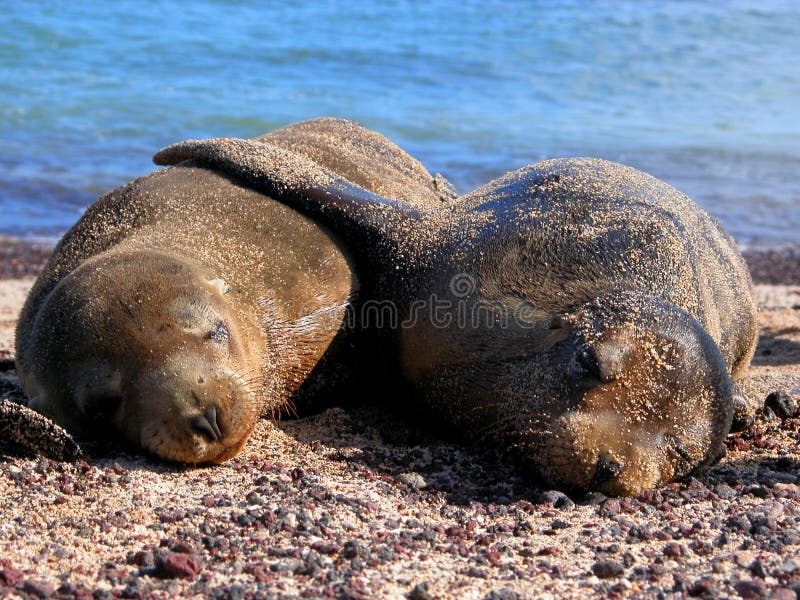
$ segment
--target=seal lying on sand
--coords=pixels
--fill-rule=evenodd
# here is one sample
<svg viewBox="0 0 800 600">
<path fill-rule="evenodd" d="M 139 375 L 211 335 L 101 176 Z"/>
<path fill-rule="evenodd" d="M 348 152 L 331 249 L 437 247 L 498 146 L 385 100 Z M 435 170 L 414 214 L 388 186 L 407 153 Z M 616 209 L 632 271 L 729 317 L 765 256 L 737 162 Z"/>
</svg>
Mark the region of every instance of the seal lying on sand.
<svg viewBox="0 0 800 600">
<path fill-rule="evenodd" d="M 686 473 L 720 456 L 735 413 L 743 421 L 752 410 L 732 382 L 748 365 L 756 343 L 756 315 L 748 272 L 733 242 L 720 225 L 683 194 L 655 178 L 625 166 L 594 159 L 561 159 L 542 162 L 509 174 L 457 200 L 427 211 L 359 189 L 310 163 L 297 171 L 291 187 L 276 190 L 273 181 L 281 178 L 273 152 L 244 140 L 187 141 L 156 154 L 159 165 L 190 159 L 222 169 L 236 165 L 240 177 L 329 226 L 347 240 L 368 298 L 393 301 L 399 309 L 399 324 L 392 323 L 386 336 L 387 362 L 395 362 L 424 404 L 469 439 L 494 441 L 513 448 L 553 485 L 576 489 L 598 489 L 609 494 L 631 494 Z"/>
<path fill-rule="evenodd" d="M 185 462 L 220 462 L 237 453 L 249 435 L 260 411 L 279 412 L 314 370 L 316 379 L 336 378 L 335 360 L 321 373 L 316 368 L 340 329 L 355 282 L 347 257 L 333 237 L 314 222 L 235 179 L 237 168 L 209 169 L 187 164 L 146 176 L 99 199 L 59 243 L 24 305 L 16 333 L 18 375 L 31 407 L 80 435 L 117 428 L 129 440 L 167 459 Z M 416 161 L 385 138 L 348 121 L 319 119 L 290 126 L 252 142 L 283 149 L 285 175 L 291 179 L 293 159 L 310 160 L 365 188 L 421 206 L 441 202 L 435 179 Z"/>
</svg>

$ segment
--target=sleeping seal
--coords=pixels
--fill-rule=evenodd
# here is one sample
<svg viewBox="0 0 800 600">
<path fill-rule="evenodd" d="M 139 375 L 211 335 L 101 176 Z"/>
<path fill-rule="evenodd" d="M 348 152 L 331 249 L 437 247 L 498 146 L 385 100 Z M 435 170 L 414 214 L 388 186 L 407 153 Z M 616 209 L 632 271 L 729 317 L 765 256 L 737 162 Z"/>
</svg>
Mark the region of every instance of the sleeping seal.
<svg viewBox="0 0 800 600">
<path fill-rule="evenodd" d="M 260 412 L 277 413 L 303 385 L 323 385 L 342 371 L 330 355 L 356 284 L 347 255 L 336 238 L 313 221 L 236 179 L 237 168 L 210 169 L 189 163 L 145 176 L 99 199 L 61 240 L 26 301 L 15 333 L 19 379 L 31 406 L 77 434 L 117 431 L 130 441 L 166 459 L 190 463 L 223 461 L 236 454 L 248 437 Z M 434 178 L 415 160 L 380 135 L 343 119 L 319 119 L 289 126 L 252 142 L 282 149 L 284 175 L 291 181 L 292 163 L 297 157 L 317 163 L 366 189 L 400 198 L 412 205 L 438 204 L 443 193 Z"/>
<path fill-rule="evenodd" d="M 682 193 L 655 178 L 625 166 L 596 159 L 577 158 L 546 161 L 515 171 L 453 202 L 423 210 L 395 198 L 387 199 L 306 165 L 291 187 L 277 190 L 271 182 L 279 177 L 270 151 L 245 140 L 189 141 L 161 151 L 155 158 L 160 165 L 190 159 L 218 168 L 237 163 L 239 176 L 340 233 L 353 253 L 367 302 L 387 302 L 398 309 L 398 318 L 389 323 L 362 309 L 366 326 L 383 329 L 385 363 L 394 364 L 423 405 L 469 440 L 488 440 L 514 449 L 524 463 L 535 467 L 550 484 L 570 489 L 596 489 L 615 496 L 631 494 L 682 475 L 719 457 L 735 416 L 742 421 L 753 411 L 732 381 L 745 369 L 754 351 L 758 328 L 749 275 L 734 243 L 719 224 Z"/>
</svg>

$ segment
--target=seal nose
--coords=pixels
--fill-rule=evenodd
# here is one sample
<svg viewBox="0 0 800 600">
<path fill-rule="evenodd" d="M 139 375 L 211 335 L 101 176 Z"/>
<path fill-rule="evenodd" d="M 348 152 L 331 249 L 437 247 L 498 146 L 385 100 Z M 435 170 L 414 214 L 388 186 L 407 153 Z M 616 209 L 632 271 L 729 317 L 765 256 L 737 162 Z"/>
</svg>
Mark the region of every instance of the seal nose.
<svg viewBox="0 0 800 600">
<path fill-rule="evenodd" d="M 596 469 L 591 481 L 590 487 L 597 487 L 598 485 L 612 480 L 622 472 L 622 465 L 615 461 L 609 456 L 606 454 L 602 454 L 599 458 L 596 464 Z"/>
<path fill-rule="evenodd" d="M 206 409 L 204 414 L 193 417 L 190 423 L 191 429 L 213 441 L 219 441 L 224 437 L 218 422 L 218 408 L 214 405 L 209 405 Z"/>
</svg>

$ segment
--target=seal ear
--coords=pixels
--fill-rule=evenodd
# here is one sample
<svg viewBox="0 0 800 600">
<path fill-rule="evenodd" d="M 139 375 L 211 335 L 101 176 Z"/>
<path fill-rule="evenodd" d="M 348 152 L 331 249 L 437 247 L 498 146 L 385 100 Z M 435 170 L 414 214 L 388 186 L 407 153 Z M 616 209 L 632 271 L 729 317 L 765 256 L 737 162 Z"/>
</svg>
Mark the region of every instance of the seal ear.
<svg viewBox="0 0 800 600">
<path fill-rule="evenodd" d="M 265 142 L 235 138 L 217 138 L 205 140 L 187 140 L 160 150 L 153 158 L 155 164 L 165 166 L 190 161 L 212 168 L 244 181 L 249 186 L 311 217 L 329 227 L 347 241 L 355 244 L 397 239 L 405 224 L 420 219 L 420 212 L 410 204 L 374 194 L 323 168 L 305 156 Z"/>
</svg>

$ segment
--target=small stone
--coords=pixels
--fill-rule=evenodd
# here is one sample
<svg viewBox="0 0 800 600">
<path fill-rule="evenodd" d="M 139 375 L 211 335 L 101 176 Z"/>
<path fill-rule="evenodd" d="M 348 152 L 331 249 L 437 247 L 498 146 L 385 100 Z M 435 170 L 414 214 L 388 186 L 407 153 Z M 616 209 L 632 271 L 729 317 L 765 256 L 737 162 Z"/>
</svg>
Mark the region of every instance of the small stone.
<svg viewBox="0 0 800 600">
<path fill-rule="evenodd" d="M 733 586 L 737 593 L 745 600 L 755 600 L 764 597 L 766 590 L 764 582 L 757 580 L 742 580 L 734 583 Z"/>
<path fill-rule="evenodd" d="M 736 515 L 732 515 L 727 519 L 726 524 L 730 529 L 736 531 L 749 532 L 751 528 L 751 524 L 749 520 L 745 517 Z"/>
<path fill-rule="evenodd" d="M 747 568 L 755 561 L 755 557 L 753 553 L 749 551 L 738 551 L 734 553 L 734 562 L 740 567 Z"/>
<path fill-rule="evenodd" d="M 487 575 L 485 571 L 477 567 L 472 566 L 467 569 L 468 570 L 464 573 L 468 576 L 472 577 L 486 579 Z"/>
<path fill-rule="evenodd" d="M 605 579 L 619 576 L 624 573 L 624 567 L 620 562 L 612 560 L 603 560 L 595 563 L 592 567 L 593 574 L 599 578 Z"/>
<path fill-rule="evenodd" d="M 419 473 L 413 472 L 409 472 L 407 473 L 402 473 L 396 477 L 397 479 L 409 486 L 415 489 L 424 489 L 428 485 L 426 481 Z"/>
<path fill-rule="evenodd" d="M 653 489 L 649 489 L 651 490 L 646 490 L 638 495 L 637 498 L 646 503 L 655 506 L 660 505 L 663 501 L 663 496 L 659 490 Z"/>
<path fill-rule="evenodd" d="M 609 498 L 602 503 L 600 510 L 600 514 L 603 516 L 610 517 L 610 516 L 619 515 L 621 511 L 621 501 L 617 498 Z"/>
<path fill-rule="evenodd" d="M 769 490 L 764 486 L 757 484 L 752 484 L 743 489 L 743 493 L 752 495 L 759 498 L 765 498 L 769 496 Z"/>
<path fill-rule="evenodd" d="M 195 554 L 196 550 L 191 543 L 185 541 L 181 541 L 171 547 L 171 550 L 174 552 L 184 554 Z"/>
<path fill-rule="evenodd" d="M 345 542 L 341 555 L 345 558 L 351 559 L 360 556 L 361 552 L 361 549 L 358 543 L 354 541 Z"/>
<path fill-rule="evenodd" d="M 523 596 L 517 592 L 510 588 L 506 587 L 497 590 L 493 590 L 487 595 L 482 600 L 522 600 Z"/>
<path fill-rule="evenodd" d="M 783 562 L 783 564 L 775 570 L 774 575 L 777 577 L 783 576 L 788 577 L 800 572 L 800 563 L 793 559 L 788 559 Z"/>
<path fill-rule="evenodd" d="M 653 539 L 654 536 L 651 530 L 645 525 L 633 525 L 628 531 L 628 536 L 634 540 L 646 541 Z"/>
<path fill-rule="evenodd" d="M 729 500 L 735 497 L 738 493 L 732 487 L 724 483 L 722 483 L 715 486 L 714 490 L 717 495 L 722 499 Z"/>
<path fill-rule="evenodd" d="M 301 573 L 308 570 L 306 564 L 303 560 L 295 558 L 288 558 L 275 563 L 271 566 L 271 570 L 278 572 L 282 572 Z"/>
<path fill-rule="evenodd" d="M 673 558 L 679 558 L 685 555 L 685 550 L 681 544 L 677 542 L 669 542 L 665 547 L 663 552 L 665 556 Z"/>
<path fill-rule="evenodd" d="M 190 555 L 170 552 L 158 561 L 157 568 L 159 574 L 167 578 L 182 578 L 187 579 L 194 578 L 200 572 L 200 564 L 196 557 Z"/>
<path fill-rule="evenodd" d="M 430 585 L 428 582 L 422 582 L 415 585 L 414 588 L 405 596 L 410 600 L 433 600 L 433 596 L 429 593 Z"/>
<path fill-rule="evenodd" d="M 56 590 L 55 584 L 49 581 L 34 579 L 27 579 L 24 583 L 22 589 L 25 593 L 42 598 L 47 598 L 53 595 Z"/>
<path fill-rule="evenodd" d="M 565 493 L 555 490 L 548 490 L 541 493 L 538 500 L 540 504 L 550 504 L 555 508 L 560 509 L 565 511 L 569 511 L 575 508 L 575 504 Z"/>
<path fill-rule="evenodd" d="M 760 560 L 755 560 L 749 567 L 750 572 L 755 576 L 763 579 L 768 576 L 768 574 L 763 564 Z"/>
<path fill-rule="evenodd" d="M 797 600 L 798 596 L 796 592 L 793 589 L 784 587 L 779 587 L 772 590 L 769 596 L 770 600 Z"/>
<path fill-rule="evenodd" d="M 142 550 L 135 553 L 131 559 L 131 562 L 136 565 L 145 568 L 153 568 L 155 565 L 155 557 L 153 552 L 151 551 Z"/>
<path fill-rule="evenodd" d="M 24 579 L 24 575 L 22 571 L 11 567 L 9 567 L 0 570 L 0 585 L 11 587 L 14 587 Z"/>
<path fill-rule="evenodd" d="M 169 524 L 178 522 L 187 518 L 187 512 L 183 510 L 174 510 L 159 515 L 159 521 L 162 523 L 167 523 Z"/>
<path fill-rule="evenodd" d="M 800 408 L 796 399 L 785 391 L 781 390 L 770 393 L 766 398 L 764 404 L 765 408 L 771 410 L 774 414 L 782 419 L 793 418 L 800 415 Z"/>
<path fill-rule="evenodd" d="M 693 597 L 702 596 L 711 596 L 714 594 L 714 590 L 713 585 L 711 581 L 707 579 L 700 579 L 692 584 L 688 591 L 688 595 Z"/>
<path fill-rule="evenodd" d="M 311 548 L 317 552 L 324 555 L 330 555 L 338 553 L 340 549 L 339 545 L 335 543 L 327 542 L 320 540 L 312 543 Z"/>
<path fill-rule="evenodd" d="M 707 541 L 703 540 L 695 540 L 691 545 L 693 552 L 699 556 L 707 556 L 713 554 L 714 550 L 713 544 Z"/>
</svg>

